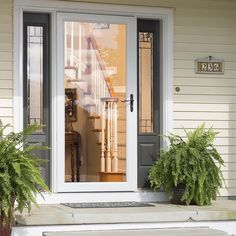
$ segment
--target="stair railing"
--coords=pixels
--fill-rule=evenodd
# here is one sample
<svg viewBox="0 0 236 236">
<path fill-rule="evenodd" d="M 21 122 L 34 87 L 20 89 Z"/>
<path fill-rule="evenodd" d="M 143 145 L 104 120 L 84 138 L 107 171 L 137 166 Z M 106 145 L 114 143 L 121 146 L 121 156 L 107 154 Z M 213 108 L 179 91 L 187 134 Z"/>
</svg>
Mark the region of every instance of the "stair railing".
<svg viewBox="0 0 236 236">
<path fill-rule="evenodd" d="M 118 149 L 118 145 L 117 140 L 118 140 L 117 133 L 117 108 L 118 98 L 101 98 L 102 105 L 101 126 L 101 172 L 118 172 L 118 157 L 117 153 Z"/>
<path fill-rule="evenodd" d="M 106 173 L 114 172 L 118 172 L 118 157 L 117 153 L 118 149 L 117 124 L 117 107 L 118 99 L 115 95 L 114 89 L 111 82 L 106 70 L 106 67 L 103 60 L 100 55 L 96 41 L 93 35 L 90 35 L 87 39 L 88 43 L 88 47 L 87 64 L 87 74 L 91 74 L 90 75 L 91 80 L 89 89 L 92 96 L 93 102 L 95 106 L 95 110 L 96 114 L 100 116 L 101 126 L 101 172 Z"/>
<path fill-rule="evenodd" d="M 96 106 L 96 111 L 95 111 L 97 115 L 101 115 L 101 101 L 100 99 L 104 97 L 114 97 L 115 95 L 113 87 L 110 79 L 107 73 L 106 67 L 103 60 L 100 55 L 99 50 L 99 48 L 93 35 L 90 35 L 87 39 L 88 44 L 87 49 L 87 53 L 86 57 L 87 61 L 87 66 L 86 73 L 90 75 L 90 79 L 89 92 L 92 96 L 93 102 Z"/>
</svg>

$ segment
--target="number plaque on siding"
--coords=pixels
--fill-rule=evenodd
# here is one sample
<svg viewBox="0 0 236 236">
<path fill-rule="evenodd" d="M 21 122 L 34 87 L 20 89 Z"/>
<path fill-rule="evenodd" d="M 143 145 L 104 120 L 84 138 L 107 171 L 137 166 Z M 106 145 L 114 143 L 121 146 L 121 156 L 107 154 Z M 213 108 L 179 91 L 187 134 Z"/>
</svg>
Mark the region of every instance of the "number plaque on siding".
<svg viewBox="0 0 236 236">
<path fill-rule="evenodd" d="M 224 60 L 220 59 L 215 59 L 214 57 L 210 56 L 209 57 L 196 59 L 195 62 L 195 69 L 196 73 L 209 74 L 223 74 L 224 72 Z"/>
</svg>

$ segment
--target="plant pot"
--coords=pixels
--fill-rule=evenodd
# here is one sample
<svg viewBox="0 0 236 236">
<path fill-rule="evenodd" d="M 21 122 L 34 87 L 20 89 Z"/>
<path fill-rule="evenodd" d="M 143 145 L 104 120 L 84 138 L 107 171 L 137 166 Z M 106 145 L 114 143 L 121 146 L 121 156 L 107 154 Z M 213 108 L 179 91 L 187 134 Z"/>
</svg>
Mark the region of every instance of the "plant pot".
<svg viewBox="0 0 236 236">
<path fill-rule="evenodd" d="M 0 215 L 0 235 L 3 236 L 11 236 L 12 227 L 12 223 L 10 222 L 9 222 L 5 224 L 4 225 L 1 217 Z"/>
<path fill-rule="evenodd" d="M 178 184 L 173 190 L 173 195 L 171 201 L 172 204 L 182 205 L 186 205 L 186 202 L 181 200 L 182 197 L 185 191 L 185 184 Z"/>
<path fill-rule="evenodd" d="M 5 223 L 3 221 L 2 214 L 3 216 L 2 211 L 2 209 L 0 209 L 0 236 L 11 236 L 12 229 L 13 223 L 13 217 L 14 207 L 15 197 L 11 197 L 11 206 L 9 212 L 9 216 Z"/>
</svg>

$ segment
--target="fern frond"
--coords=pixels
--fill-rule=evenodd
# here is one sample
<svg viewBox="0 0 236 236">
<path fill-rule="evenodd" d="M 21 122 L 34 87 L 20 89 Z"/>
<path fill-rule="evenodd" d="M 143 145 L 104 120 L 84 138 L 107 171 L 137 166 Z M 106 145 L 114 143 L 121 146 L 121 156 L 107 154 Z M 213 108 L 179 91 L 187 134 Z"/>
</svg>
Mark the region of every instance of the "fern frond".
<svg viewBox="0 0 236 236">
<path fill-rule="evenodd" d="M 36 195 L 44 191 L 49 191 L 48 187 L 45 183 L 41 175 L 40 169 L 44 161 L 36 157 L 33 153 L 33 151 L 38 150 L 44 150 L 48 149 L 48 147 L 37 145 L 28 145 L 27 139 L 34 133 L 42 127 L 38 125 L 31 125 L 27 127 L 22 131 L 18 133 L 12 132 L 4 136 L 5 129 L 9 126 L 7 125 L 3 126 L 2 122 L 0 120 L 0 211 L 1 217 L 4 223 L 8 221 L 11 216 L 11 211 L 16 200 L 18 204 L 17 208 L 21 211 L 25 208 L 30 210 L 32 204 L 36 204 Z"/>
</svg>

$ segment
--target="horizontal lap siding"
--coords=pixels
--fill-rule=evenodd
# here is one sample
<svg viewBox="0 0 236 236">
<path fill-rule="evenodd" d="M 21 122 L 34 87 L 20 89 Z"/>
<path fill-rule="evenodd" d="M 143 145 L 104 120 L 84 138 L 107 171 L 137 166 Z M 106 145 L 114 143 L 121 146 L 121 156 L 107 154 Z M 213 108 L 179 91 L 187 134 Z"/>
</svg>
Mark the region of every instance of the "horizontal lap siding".
<svg viewBox="0 0 236 236">
<path fill-rule="evenodd" d="M 220 191 L 221 196 L 236 195 L 236 27 L 236 17 L 235 13 L 236 7 L 235 3 L 226 3 L 224 8 L 220 9 L 217 2 L 215 8 L 213 1 L 205 1 L 209 8 L 193 8 L 190 6 L 186 8 L 176 8 L 175 13 L 174 62 L 174 85 L 173 89 L 174 97 L 174 107 L 173 120 L 174 132 L 184 137 L 186 136 L 182 129 L 184 126 L 188 131 L 195 128 L 203 122 L 205 122 L 207 127 L 214 127 L 218 133 L 215 142 L 216 147 L 221 154 L 225 162 L 225 166 L 222 169 L 226 184 L 228 189 L 224 186 Z M 196 58 L 206 57 L 211 56 L 225 60 L 225 71 L 223 75 L 218 75 L 196 74 L 194 62 Z M 174 91 L 176 87 L 180 88 L 179 92 Z"/>
<path fill-rule="evenodd" d="M 13 67 L 13 46 L 12 39 L 13 35 L 12 18 L 12 0 L 0 0 L 0 118 L 4 124 L 12 124 L 7 130 L 8 133 L 12 130 L 13 118 Z"/>
</svg>

